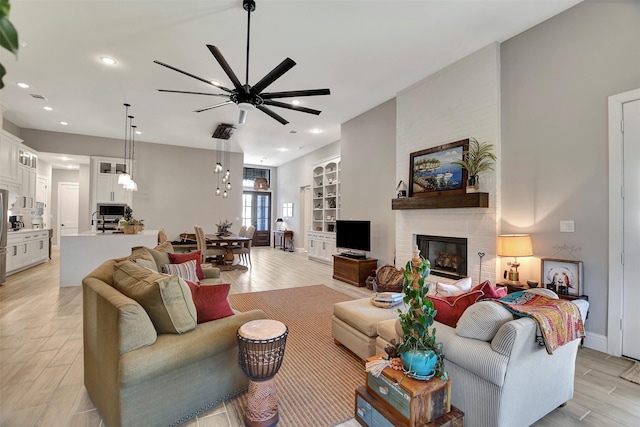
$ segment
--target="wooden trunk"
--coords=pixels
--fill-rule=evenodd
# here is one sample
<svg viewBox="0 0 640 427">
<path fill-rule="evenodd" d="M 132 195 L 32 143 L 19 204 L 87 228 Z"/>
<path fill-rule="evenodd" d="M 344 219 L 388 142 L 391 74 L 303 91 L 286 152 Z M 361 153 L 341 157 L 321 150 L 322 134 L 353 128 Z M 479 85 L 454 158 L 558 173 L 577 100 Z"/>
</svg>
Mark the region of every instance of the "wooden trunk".
<svg viewBox="0 0 640 427">
<path fill-rule="evenodd" d="M 419 420 L 412 424 L 405 418 L 400 416 L 375 396 L 368 392 L 367 388 L 361 385 L 356 391 L 356 397 L 355 420 L 363 426 L 370 427 L 374 426 L 395 427 L 464 427 L 464 413 L 458 409 L 452 406 L 450 411 L 429 422 Z"/>
<path fill-rule="evenodd" d="M 436 378 L 426 381 L 417 380 L 408 377 L 401 371 L 395 370 L 387 367 L 378 378 L 369 373 L 367 375 L 367 391 L 375 396 L 377 400 L 391 412 L 407 421 L 407 425 L 412 427 L 435 420 L 451 410 L 450 395 L 450 381 Z M 367 359 L 367 362 L 380 359 L 381 354 Z"/>
</svg>

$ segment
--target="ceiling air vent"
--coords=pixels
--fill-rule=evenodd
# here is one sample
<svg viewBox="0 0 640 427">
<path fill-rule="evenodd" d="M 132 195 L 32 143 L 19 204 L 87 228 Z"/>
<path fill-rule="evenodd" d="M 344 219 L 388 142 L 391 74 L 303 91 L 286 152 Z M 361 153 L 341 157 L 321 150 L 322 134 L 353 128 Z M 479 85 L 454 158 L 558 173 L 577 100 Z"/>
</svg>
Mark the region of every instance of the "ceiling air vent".
<svg viewBox="0 0 640 427">
<path fill-rule="evenodd" d="M 222 123 L 224 124 L 219 124 L 216 128 L 212 136 L 212 138 L 214 138 L 226 140 L 230 139 L 231 135 L 235 132 L 236 128 L 232 125 Z"/>
<path fill-rule="evenodd" d="M 30 94 L 33 98 L 38 99 L 45 100 L 47 99 L 43 96 L 38 94 Z"/>
</svg>

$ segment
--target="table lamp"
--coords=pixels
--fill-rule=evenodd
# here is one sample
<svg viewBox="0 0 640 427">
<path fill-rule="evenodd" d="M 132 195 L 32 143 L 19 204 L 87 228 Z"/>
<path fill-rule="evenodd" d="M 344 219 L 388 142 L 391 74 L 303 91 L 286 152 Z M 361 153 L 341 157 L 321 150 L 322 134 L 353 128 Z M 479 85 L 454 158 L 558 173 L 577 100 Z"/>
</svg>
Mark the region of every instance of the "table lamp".
<svg viewBox="0 0 640 427">
<path fill-rule="evenodd" d="M 278 231 L 283 231 L 284 222 L 282 218 L 277 218 L 276 223 Z"/>
<path fill-rule="evenodd" d="M 517 257 L 528 257 L 533 255 L 532 246 L 530 235 L 526 234 L 510 234 L 498 236 L 497 256 L 514 257 L 514 261 L 506 264 L 511 267 L 508 274 L 508 280 L 512 282 L 519 282 L 519 274 L 517 270 L 520 265 L 517 260 Z"/>
</svg>

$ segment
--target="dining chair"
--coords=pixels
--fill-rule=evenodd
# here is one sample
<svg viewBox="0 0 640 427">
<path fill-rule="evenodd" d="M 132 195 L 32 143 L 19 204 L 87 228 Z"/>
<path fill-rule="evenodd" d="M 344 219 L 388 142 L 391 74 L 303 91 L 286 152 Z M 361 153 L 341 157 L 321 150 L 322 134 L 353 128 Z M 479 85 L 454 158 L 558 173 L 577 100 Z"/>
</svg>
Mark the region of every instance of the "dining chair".
<svg viewBox="0 0 640 427">
<path fill-rule="evenodd" d="M 208 258 L 213 258 L 223 256 L 226 254 L 226 249 L 221 247 L 211 248 L 207 248 L 207 242 L 205 234 L 202 227 L 198 225 L 194 226 L 197 246 L 197 250 L 200 250 L 202 259 L 201 258 L 201 262 L 205 264 Z"/>
<path fill-rule="evenodd" d="M 240 229 L 238 233 L 238 236 L 242 237 L 246 237 L 247 227 L 248 226 L 243 225 Z"/>
<path fill-rule="evenodd" d="M 252 225 L 247 228 L 246 234 L 244 237 L 251 239 L 243 242 L 242 246 L 232 249 L 234 255 L 238 255 L 240 262 L 248 266 L 251 266 L 251 261 L 250 254 L 252 241 L 256 228 Z"/>
</svg>

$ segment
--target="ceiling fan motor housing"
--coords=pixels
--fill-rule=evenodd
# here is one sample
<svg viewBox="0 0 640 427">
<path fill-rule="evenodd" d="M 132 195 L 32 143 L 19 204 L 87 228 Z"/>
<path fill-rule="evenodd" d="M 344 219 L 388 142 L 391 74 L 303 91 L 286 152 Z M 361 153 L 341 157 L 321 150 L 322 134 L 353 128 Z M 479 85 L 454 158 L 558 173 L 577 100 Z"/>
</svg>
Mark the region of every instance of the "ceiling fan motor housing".
<svg viewBox="0 0 640 427">
<path fill-rule="evenodd" d="M 243 0 L 243 9 L 249 12 L 253 12 L 255 9 L 255 1 L 253 0 Z"/>
</svg>

